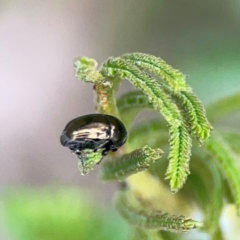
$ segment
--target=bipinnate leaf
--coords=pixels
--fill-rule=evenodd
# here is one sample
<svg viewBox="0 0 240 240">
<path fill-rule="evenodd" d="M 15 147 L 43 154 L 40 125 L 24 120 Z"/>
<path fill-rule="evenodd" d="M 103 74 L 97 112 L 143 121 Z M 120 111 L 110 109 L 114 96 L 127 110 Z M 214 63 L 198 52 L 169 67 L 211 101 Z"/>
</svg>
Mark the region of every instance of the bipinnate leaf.
<svg viewBox="0 0 240 240">
<path fill-rule="evenodd" d="M 118 77 L 122 79 L 126 79 L 130 81 L 135 87 L 139 89 L 148 96 L 148 101 L 153 105 L 154 109 L 160 112 L 169 123 L 169 124 L 179 126 L 180 124 L 180 112 L 174 102 L 172 102 L 168 95 L 162 90 L 157 80 L 153 78 L 149 75 L 143 72 L 136 66 L 132 64 L 121 59 L 109 59 L 103 66 L 101 72 L 104 76 L 109 77 Z"/>
</svg>

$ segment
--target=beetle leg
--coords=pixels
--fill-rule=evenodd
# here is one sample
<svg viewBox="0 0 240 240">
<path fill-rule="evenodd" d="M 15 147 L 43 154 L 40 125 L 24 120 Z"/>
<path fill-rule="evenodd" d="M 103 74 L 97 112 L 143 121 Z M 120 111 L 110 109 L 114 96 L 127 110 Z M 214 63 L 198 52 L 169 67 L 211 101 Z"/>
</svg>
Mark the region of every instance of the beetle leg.
<svg viewBox="0 0 240 240">
<path fill-rule="evenodd" d="M 104 150 L 102 152 L 102 156 L 106 156 L 110 150 L 110 147 L 108 146 L 106 146 Z"/>
<path fill-rule="evenodd" d="M 102 156 L 106 156 L 108 154 L 109 150 L 107 149 L 105 149 L 104 151 L 103 149 Z"/>
<path fill-rule="evenodd" d="M 99 165 L 101 162 L 103 158 L 104 157 L 102 157 L 99 162 L 95 163 Z"/>
<path fill-rule="evenodd" d="M 77 154 L 75 155 L 79 156 L 81 155 L 81 151 L 78 149 L 74 149 L 76 150 L 72 150 L 72 153 Z"/>
</svg>

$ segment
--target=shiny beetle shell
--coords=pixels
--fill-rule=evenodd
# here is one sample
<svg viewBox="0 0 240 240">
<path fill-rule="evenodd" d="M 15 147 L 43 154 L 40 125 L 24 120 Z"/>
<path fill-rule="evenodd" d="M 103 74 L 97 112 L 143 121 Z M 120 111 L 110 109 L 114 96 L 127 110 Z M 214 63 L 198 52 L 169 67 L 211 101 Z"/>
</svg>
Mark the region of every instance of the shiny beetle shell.
<svg viewBox="0 0 240 240">
<path fill-rule="evenodd" d="M 85 149 L 91 149 L 96 152 L 99 149 L 103 149 L 102 155 L 106 155 L 110 150 L 115 151 L 125 143 L 127 139 L 127 132 L 125 127 L 120 120 L 113 116 L 101 114 L 92 114 L 88 115 L 85 115 L 72 120 L 66 126 L 60 138 L 61 144 L 66 147 L 70 149 L 78 155 L 81 155 L 81 151 Z"/>
</svg>

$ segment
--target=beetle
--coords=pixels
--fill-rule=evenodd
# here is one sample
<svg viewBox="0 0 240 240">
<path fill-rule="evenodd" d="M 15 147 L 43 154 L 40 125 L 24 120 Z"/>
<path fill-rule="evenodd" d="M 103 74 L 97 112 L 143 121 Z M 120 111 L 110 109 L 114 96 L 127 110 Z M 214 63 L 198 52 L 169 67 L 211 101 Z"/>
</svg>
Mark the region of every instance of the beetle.
<svg viewBox="0 0 240 240">
<path fill-rule="evenodd" d="M 109 151 L 116 151 L 126 142 L 127 138 L 127 132 L 125 127 L 123 123 L 119 119 L 115 117 L 110 115 L 100 114 L 89 114 L 76 118 L 72 120 L 67 124 L 60 137 L 60 141 L 62 145 L 69 148 L 72 152 L 81 157 L 81 151 L 86 149 L 90 149 L 95 152 L 100 149 L 103 149 L 102 156 L 106 156 Z"/>
</svg>

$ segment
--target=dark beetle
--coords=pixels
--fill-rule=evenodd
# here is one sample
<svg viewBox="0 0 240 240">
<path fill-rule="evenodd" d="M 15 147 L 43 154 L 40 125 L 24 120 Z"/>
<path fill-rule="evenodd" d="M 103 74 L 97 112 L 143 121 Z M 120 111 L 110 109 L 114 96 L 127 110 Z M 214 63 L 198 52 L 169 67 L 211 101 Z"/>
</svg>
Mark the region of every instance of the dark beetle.
<svg viewBox="0 0 240 240">
<path fill-rule="evenodd" d="M 125 143 L 127 139 L 127 132 L 124 125 L 120 120 L 113 116 L 101 114 L 91 114 L 76 118 L 69 122 L 66 126 L 60 138 L 61 144 L 64 146 L 69 147 L 73 152 L 79 156 L 81 156 L 81 151 L 85 149 L 91 149 L 96 152 L 99 149 L 103 149 L 102 156 L 106 155 L 110 150 L 115 151 Z"/>
</svg>

